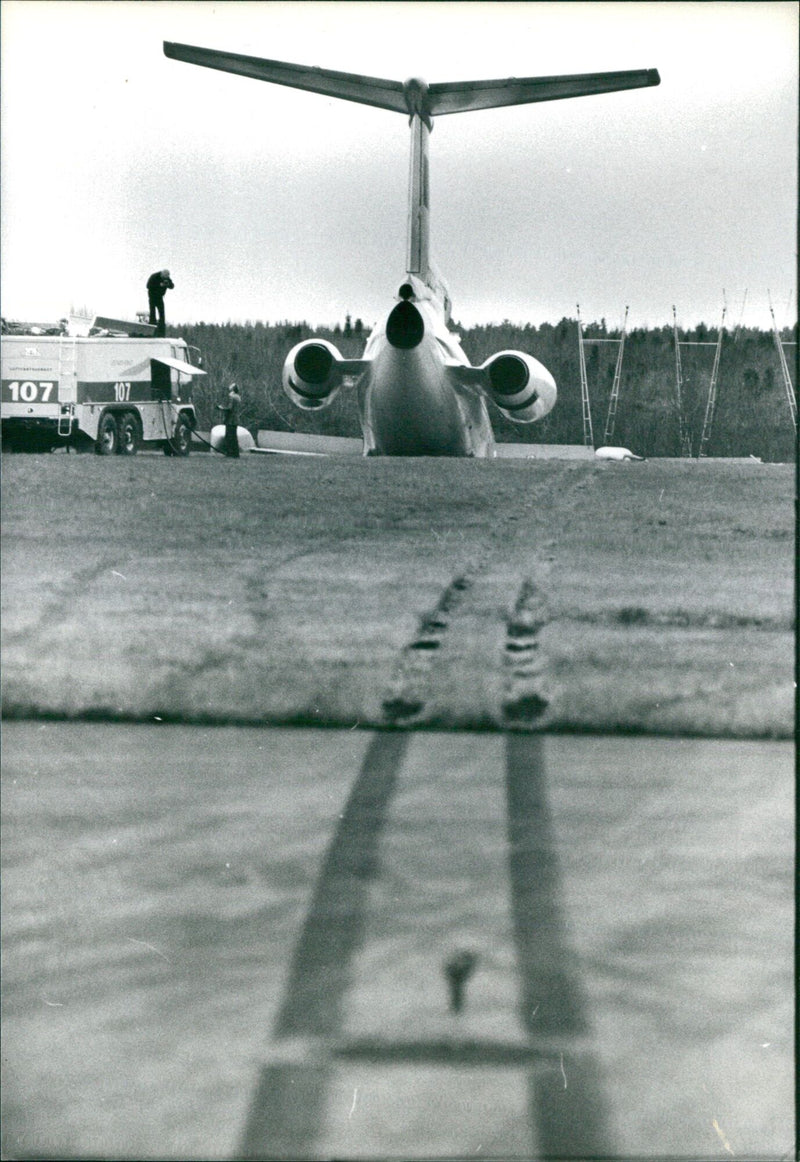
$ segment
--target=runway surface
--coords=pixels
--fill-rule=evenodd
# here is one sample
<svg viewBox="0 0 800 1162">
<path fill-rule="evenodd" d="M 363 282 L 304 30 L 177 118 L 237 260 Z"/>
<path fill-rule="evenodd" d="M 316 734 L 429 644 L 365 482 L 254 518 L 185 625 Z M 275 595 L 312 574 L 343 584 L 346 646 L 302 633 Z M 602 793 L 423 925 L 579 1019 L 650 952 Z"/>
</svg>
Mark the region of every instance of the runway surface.
<svg viewBox="0 0 800 1162">
<path fill-rule="evenodd" d="M 530 734 L 336 731 L 29 722 L 4 727 L 3 961 L 4 1157 L 215 1158 L 645 1157 L 787 1159 L 793 1154 L 792 969 L 793 756 L 790 743 Z M 446 965 L 465 952 L 476 960 L 464 979 L 461 1011 L 452 1011 Z"/>
</svg>

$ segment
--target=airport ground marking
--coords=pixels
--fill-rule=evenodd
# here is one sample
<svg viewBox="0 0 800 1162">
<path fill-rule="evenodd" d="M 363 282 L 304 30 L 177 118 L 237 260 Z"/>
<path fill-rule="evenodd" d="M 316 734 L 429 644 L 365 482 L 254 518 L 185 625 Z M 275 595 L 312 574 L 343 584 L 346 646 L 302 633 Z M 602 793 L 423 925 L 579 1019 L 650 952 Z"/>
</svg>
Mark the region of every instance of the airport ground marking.
<svg viewBox="0 0 800 1162">
<path fill-rule="evenodd" d="M 247 1160 L 267 1156 L 310 1157 L 321 1126 L 332 1063 L 324 1045 L 340 1034 L 343 999 L 350 985 L 350 966 L 363 938 L 368 888 L 378 869 L 377 849 L 408 744 L 408 736 L 401 732 L 374 733 L 325 856 L 302 931 L 294 952 L 283 998 L 272 1033 L 283 1053 L 268 1055 L 250 1105 L 239 1156 Z"/>
<path fill-rule="evenodd" d="M 561 874 L 548 794 L 543 738 L 537 733 L 509 732 L 506 736 L 506 783 L 509 873 L 516 958 L 521 980 L 521 1019 L 531 1045 L 550 1037 L 558 1046 L 557 1075 L 567 1091 L 564 1043 L 570 1044 L 568 1052 L 572 1082 L 568 1106 L 558 1099 L 547 1074 L 531 1071 L 529 1121 L 536 1129 L 541 1155 L 559 1157 L 581 1153 L 591 1158 L 611 1155 L 606 1107 L 594 1055 L 584 1042 L 591 1036 L 583 988 L 575 970 L 575 958 L 568 946 L 563 910 Z"/>
<path fill-rule="evenodd" d="M 595 1156 L 609 1153 L 605 1108 L 591 1044 L 582 991 L 567 944 L 562 916 L 562 890 L 543 759 L 543 739 L 538 735 L 511 733 L 506 736 L 506 781 L 509 872 L 524 1035 L 519 1041 L 438 1037 L 413 1039 L 341 1038 L 341 1000 L 350 983 L 347 965 L 356 948 L 366 902 L 365 882 L 375 875 L 375 853 L 393 789 L 401 769 L 410 732 L 386 731 L 374 736 L 326 856 L 293 963 L 284 1000 L 250 1114 L 242 1157 L 250 1158 L 279 1153 L 310 1157 L 324 1128 L 325 1097 L 339 1062 L 455 1068 L 514 1068 L 528 1071 L 529 1124 L 541 1149 L 555 1156 L 578 1149 Z M 351 885 L 346 872 L 357 871 L 347 850 L 357 837 L 352 827 L 371 816 L 370 854 L 356 853 L 356 865 L 361 861 L 361 881 Z M 351 931 L 333 954 L 326 950 L 337 899 L 342 924 Z M 358 1098 L 355 1090 L 348 1120 L 354 1116 Z"/>
</svg>

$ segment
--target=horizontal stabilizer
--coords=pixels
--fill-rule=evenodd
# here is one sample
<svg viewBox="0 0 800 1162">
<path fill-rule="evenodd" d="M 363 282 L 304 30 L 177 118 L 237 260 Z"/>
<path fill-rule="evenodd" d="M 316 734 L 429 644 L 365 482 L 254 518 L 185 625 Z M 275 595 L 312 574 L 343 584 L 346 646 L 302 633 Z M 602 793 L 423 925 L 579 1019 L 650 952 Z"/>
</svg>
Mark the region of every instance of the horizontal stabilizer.
<svg viewBox="0 0 800 1162">
<path fill-rule="evenodd" d="M 403 84 L 394 81 L 305 66 L 171 42 L 164 42 L 164 54 L 170 58 L 210 68 L 399 112 L 407 113 L 407 105 Z"/>
<path fill-rule="evenodd" d="M 189 63 L 411 115 L 418 114 L 429 123 L 433 116 L 612 92 L 661 84 L 658 69 L 650 69 L 532 78 L 517 78 L 432 84 L 413 79 L 404 83 L 390 80 L 289 63 L 172 42 L 164 42 L 164 52 L 167 57 Z"/>
<path fill-rule="evenodd" d="M 532 78 L 510 78 L 491 81 L 473 81 L 437 84 L 431 84 L 427 90 L 431 116 L 605 93 L 661 84 L 658 69 L 638 70 Z"/>
</svg>

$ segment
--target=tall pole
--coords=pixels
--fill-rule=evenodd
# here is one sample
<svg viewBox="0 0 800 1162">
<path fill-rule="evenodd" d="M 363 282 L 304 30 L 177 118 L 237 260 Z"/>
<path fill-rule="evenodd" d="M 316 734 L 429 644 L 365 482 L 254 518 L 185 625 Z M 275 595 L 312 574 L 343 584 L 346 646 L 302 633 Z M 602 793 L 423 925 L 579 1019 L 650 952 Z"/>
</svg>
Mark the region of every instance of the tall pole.
<svg viewBox="0 0 800 1162">
<path fill-rule="evenodd" d="M 604 444 L 608 444 L 613 437 L 618 401 L 626 333 L 626 326 L 629 307 L 626 305 L 618 351 L 606 424 L 603 440 Z"/>
<path fill-rule="evenodd" d="M 716 393 L 726 310 L 726 305 L 723 292 L 723 308 L 711 377 L 703 425 L 698 452 L 698 457 L 705 457 L 707 453 L 707 447 L 710 436 L 716 404 Z"/>
<path fill-rule="evenodd" d="M 682 398 L 683 381 L 680 348 L 680 343 L 678 331 L 676 309 L 673 304 L 673 324 L 675 355 L 676 381 L 676 402 L 678 418 L 679 438 L 681 455 L 691 456 L 691 443 L 685 422 Z"/>
<path fill-rule="evenodd" d="M 582 414 L 584 443 L 587 448 L 594 449 L 594 441 L 589 398 L 587 373 L 586 368 L 582 324 L 580 314 L 580 308 L 578 303 L 577 308 L 579 346 L 579 362 L 581 386 Z"/>
<path fill-rule="evenodd" d="M 774 339 L 783 377 L 793 424 L 796 432 L 797 428 L 797 409 L 796 398 L 789 371 L 772 304 L 770 292 L 768 292 L 770 314 L 772 318 Z"/>
</svg>

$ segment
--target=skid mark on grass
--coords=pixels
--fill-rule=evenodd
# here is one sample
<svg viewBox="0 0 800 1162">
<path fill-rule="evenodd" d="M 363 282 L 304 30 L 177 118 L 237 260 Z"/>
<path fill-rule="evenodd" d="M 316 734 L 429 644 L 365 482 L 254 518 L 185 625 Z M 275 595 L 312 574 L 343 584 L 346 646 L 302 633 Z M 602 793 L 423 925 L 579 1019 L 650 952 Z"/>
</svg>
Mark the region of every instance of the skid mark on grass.
<svg viewBox="0 0 800 1162">
<path fill-rule="evenodd" d="M 475 582 L 476 571 L 465 571 L 451 580 L 442 593 L 434 609 L 422 616 L 415 636 L 402 650 L 390 688 L 382 702 L 383 713 L 388 723 L 406 723 L 416 718 L 423 712 L 430 697 L 437 655 L 444 641 L 453 616 L 463 602 Z"/>
<path fill-rule="evenodd" d="M 753 615 L 711 610 L 707 612 L 684 610 L 679 608 L 660 611 L 636 605 L 627 605 L 620 608 L 595 612 L 574 610 L 566 610 L 560 615 L 574 621 L 594 624 L 640 628 L 654 627 L 663 628 L 715 629 L 759 629 L 769 632 L 794 632 L 795 620 L 791 616 Z"/>
<path fill-rule="evenodd" d="M 340 552 L 342 547 L 342 537 L 331 534 L 326 536 L 320 535 L 315 536 L 311 547 L 299 547 L 282 554 L 276 553 L 267 559 L 259 560 L 257 569 L 248 579 L 248 593 L 257 601 L 263 599 L 267 592 L 264 583 L 275 578 L 287 567 L 295 565 L 300 561 L 324 557 L 327 554 Z"/>
<path fill-rule="evenodd" d="M 209 675 L 226 672 L 234 673 L 237 667 L 241 665 L 250 644 L 249 639 L 241 635 L 232 635 L 229 641 L 207 647 L 194 656 L 172 664 L 169 678 L 165 685 L 167 689 L 173 689 L 176 682 L 192 682 Z"/>
<path fill-rule="evenodd" d="M 117 567 L 121 564 L 118 556 L 113 556 L 83 568 L 69 571 L 52 589 L 42 605 L 35 624 L 16 630 L 11 627 L 7 617 L 4 629 L 4 641 L 8 646 L 22 642 L 30 643 L 32 637 L 44 634 L 50 635 L 55 627 L 75 616 L 76 594 L 85 599 L 90 588 L 103 577 L 113 575 L 116 583 L 123 585 L 122 575 Z"/>
<path fill-rule="evenodd" d="M 511 726 L 533 725 L 548 708 L 549 698 L 545 692 L 546 685 L 545 678 L 546 660 L 542 652 L 539 637 L 541 631 L 548 621 L 548 612 L 544 595 L 539 586 L 527 578 L 522 584 L 507 626 L 504 658 L 505 688 L 502 709 L 504 724 Z"/>
</svg>

